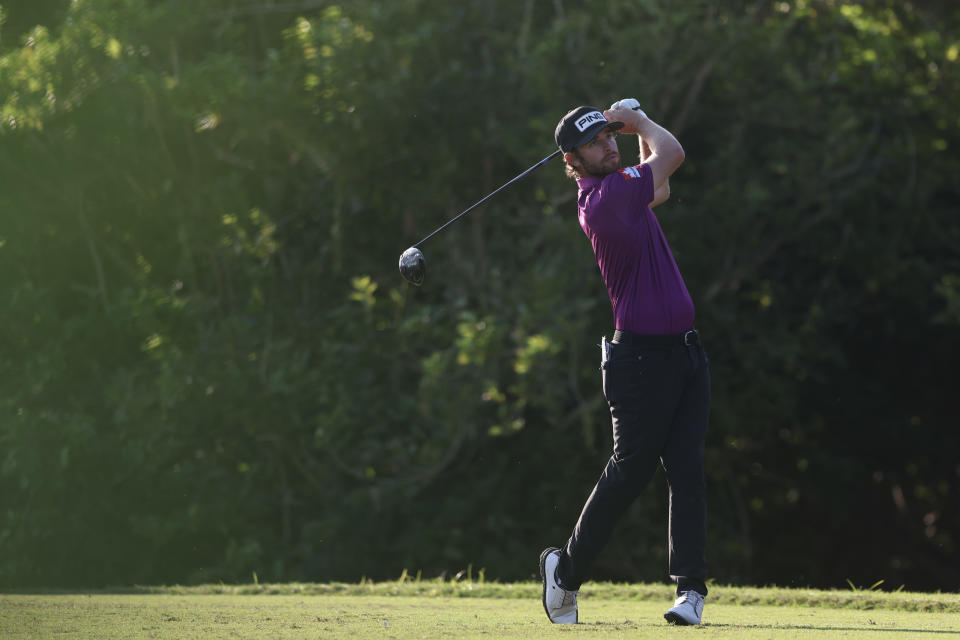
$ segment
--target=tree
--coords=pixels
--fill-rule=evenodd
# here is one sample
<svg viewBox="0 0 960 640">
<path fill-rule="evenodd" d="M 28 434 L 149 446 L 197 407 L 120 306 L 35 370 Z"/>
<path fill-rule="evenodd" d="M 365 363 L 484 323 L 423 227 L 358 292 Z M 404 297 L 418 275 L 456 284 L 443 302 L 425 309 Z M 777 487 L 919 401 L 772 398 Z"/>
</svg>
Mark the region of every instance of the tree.
<svg viewBox="0 0 960 640">
<path fill-rule="evenodd" d="M 427 284 L 417 290 L 401 281 L 393 266 L 402 248 L 551 151 L 553 126 L 570 105 L 607 104 L 629 92 L 679 137 L 688 153 L 669 202 L 657 211 L 695 299 L 714 374 L 714 407 L 709 446 L 712 567 L 719 582 L 843 585 L 844 581 L 952 589 L 957 577 L 956 440 L 949 398 L 959 288 L 956 137 L 958 11 L 948 3 L 920 8 L 891 2 L 605 3 L 603 7 L 529 1 L 294 3 L 217 2 L 194 7 L 140 0 L 87 0 L 8 9 L 0 34 L 0 182 L 2 312 L 0 463 L 0 584 L 22 587 L 213 581 L 386 578 L 408 569 L 451 574 L 471 564 L 500 579 L 527 578 L 538 550 L 563 538 L 609 449 L 609 428 L 596 370 L 596 337 L 610 329 L 610 312 L 589 248 L 573 221 L 575 187 L 550 165 L 475 211 L 429 246 Z M 663 499 L 656 481 L 627 516 L 597 573 L 600 578 L 657 580 L 665 569 Z M 560 467 L 564 482 L 543 486 L 543 471 Z"/>
</svg>

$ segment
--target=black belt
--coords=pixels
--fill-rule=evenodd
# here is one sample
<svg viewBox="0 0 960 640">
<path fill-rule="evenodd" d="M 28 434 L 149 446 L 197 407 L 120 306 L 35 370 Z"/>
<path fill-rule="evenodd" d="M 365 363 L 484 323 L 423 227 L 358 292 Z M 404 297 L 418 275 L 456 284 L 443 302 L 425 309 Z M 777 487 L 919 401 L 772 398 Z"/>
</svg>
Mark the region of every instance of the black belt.
<svg viewBox="0 0 960 640">
<path fill-rule="evenodd" d="M 629 344 L 637 346 L 663 347 L 670 346 L 690 346 L 700 344 L 699 335 L 696 329 L 694 329 L 678 334 L 656 335 L 637 334 L 625 331 L 615 330 L 612 342 L 617 343 Z"/>
</svg>

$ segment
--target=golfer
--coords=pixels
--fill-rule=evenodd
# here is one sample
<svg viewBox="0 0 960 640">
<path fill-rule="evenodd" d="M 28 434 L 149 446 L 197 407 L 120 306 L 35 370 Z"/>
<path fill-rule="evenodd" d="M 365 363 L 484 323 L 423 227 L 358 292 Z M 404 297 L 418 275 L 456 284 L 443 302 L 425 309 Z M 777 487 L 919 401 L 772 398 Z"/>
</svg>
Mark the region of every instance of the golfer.
<svg viewBox="0 0 960 640">
<path fill-rule="evenodd" d="M 672 134 L 648 118 L 634 99 L 624 99 L 604 112 L 586 105 L 569 111 L 556 127 L 555 140 L 564 155 L 567 174 L 577 179 L 579 223 L 592 245 L 612 306 L 616 329 L 611 342 L 603 337 L 601 363 L 603 392 L 611 411 L 614 449 L 564 548 L 549 547 L 540 556 L 544 609 L 553 623 L 577 623 L 577 595 L 595 560 L 608 541 L 619 518 L 652 478 L 658 463 L 663 466 L 669 487 L 669 574 L 677 586 L 677 599 L 664 616 L 670 623 L 700 624 L 706 589 L 706 505 L 703 463 L 710 398 L 708 361 L 694 326 L 694 306 L 653 209 L 669 197 L 669 178 L 684 160 L 684 150 Z M 641 163 L 623 169 L 616 139 L 616 132 L 639 135 Z"/>
</svg>

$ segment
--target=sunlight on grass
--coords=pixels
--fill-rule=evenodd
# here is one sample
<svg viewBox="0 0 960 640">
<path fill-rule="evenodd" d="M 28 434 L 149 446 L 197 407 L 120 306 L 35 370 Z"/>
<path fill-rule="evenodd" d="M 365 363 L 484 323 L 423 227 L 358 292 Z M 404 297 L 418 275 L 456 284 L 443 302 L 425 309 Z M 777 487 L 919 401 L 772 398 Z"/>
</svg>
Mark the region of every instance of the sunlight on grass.
<svg viewBox="0 0 960 640">
<path fill-rule="evenodd" d="M 587 597 L 580 602 L 580 625 L 552 625 L 545 619 L 538 593 L 519 598 L 389 595 L 235 595 L 196 593 L 189 595 L 158 594 L 144 595 L 98 593 L 63 595 L 0 595 L 0 635 L 10 639 L 67 637 L 79 639 L 159 638 L 276 638 L 280 639 L 321 638 L 352 640 L 359 638 L 433 638 L 437 637 L 522 639 L 543 638 L 661 638 L 669 631 L 670 637 L 773 639 L 850 637 L 860 639 L 929 637 L 930 633 L 960 634 L 960 612 L 938 613 L 877 608 L 866 610 L 788 605 L 707 604 L 701 628 L 669 628 L 662 615 L 672 602 L 671 597 L 652 599 Z M 522 585 L 525 592 L 533 585 Z"/>
</svg>

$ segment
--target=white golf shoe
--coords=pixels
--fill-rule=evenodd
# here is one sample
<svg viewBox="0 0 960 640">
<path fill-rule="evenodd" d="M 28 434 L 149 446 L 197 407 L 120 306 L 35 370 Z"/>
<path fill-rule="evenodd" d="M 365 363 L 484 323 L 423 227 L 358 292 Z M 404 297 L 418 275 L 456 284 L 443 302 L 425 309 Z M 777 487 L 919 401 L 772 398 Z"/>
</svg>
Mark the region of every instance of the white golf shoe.
<svg viewBox="0 0 960 640">
<path fill-rule="evenodd" d="M 543 605 L 546 613 L 551 622 L 558 623 L 575 624 L 578 620 L 577 595 L 579 591 L 567 591 L 559 586 L 556 579 L 556 571 L 559 561 L 559 549 L 552 547 L 543 550 L 540 559 L 540 571 L 543 583 Z"/>
<path fill-rule="evenodd" d="M 705 597 L 696 591 L 689 590 L 681 592 L 680 596 L 675 601 L 674 606 L 664 614 L 664 618 L 669 622 L 679 625 L 700 625 Z"/>
</svg>

